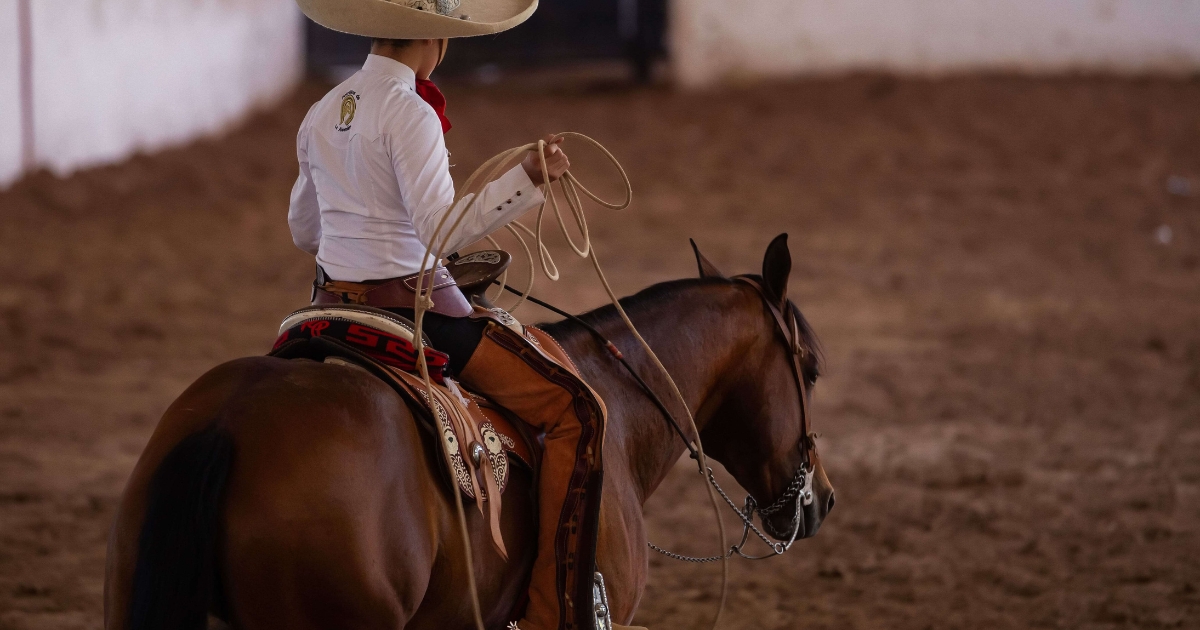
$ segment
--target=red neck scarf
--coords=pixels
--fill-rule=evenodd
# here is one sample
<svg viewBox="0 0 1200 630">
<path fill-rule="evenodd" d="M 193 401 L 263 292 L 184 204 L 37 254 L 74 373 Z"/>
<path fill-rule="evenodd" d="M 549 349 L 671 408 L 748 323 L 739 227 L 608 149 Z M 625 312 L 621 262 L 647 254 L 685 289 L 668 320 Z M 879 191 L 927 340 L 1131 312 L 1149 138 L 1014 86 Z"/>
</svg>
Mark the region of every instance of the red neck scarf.
<svg viewBox="0 0 1200 630">
<path fill-rule="evenodd" d="M 433 108 L 437 114 L 441 124 L 443 133 L 451 129 L 452 125 L 445 115 L 445 111 L 447 103 L 446 98 L 436 85 L 432 81 L 425 79 L 416 79 L 416 93 Z"/>
</svg>

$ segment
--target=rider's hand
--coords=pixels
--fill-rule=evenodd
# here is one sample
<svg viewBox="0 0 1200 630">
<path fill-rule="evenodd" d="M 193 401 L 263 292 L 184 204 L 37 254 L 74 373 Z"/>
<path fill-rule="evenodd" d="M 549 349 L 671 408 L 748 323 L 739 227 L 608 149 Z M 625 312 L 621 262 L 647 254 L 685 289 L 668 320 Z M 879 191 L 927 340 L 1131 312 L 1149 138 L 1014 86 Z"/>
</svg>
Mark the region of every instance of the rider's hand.
<svg viewBox="0 0 1200 630">
<path fill-rule="evenodd" d="M 549 182 L 557 181 L 569 168 L 570 164 L 566 155 L 559 146 L 563 138 L 549 135 L 544 138 L 546 144 L 544 150 Z M 536 151 L 530 150 L 522 163 L 522 166 L 536 187 L 545 183 L 540 160 Z"/>
</svg>

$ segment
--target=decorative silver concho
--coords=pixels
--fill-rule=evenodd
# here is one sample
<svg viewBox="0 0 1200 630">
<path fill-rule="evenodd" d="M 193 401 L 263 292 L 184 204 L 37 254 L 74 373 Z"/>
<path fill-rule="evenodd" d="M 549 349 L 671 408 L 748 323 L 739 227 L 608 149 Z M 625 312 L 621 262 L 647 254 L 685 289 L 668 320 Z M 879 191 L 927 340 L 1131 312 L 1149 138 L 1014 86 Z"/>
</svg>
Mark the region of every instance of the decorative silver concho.
<svg viewBox="0 0 1200 630">
<path fill-rule="evenodd" d="M 508 327 L 519 326 L 518 320 L 505 309 L 497 307 L 493 307 L 488 309 L 502 325 Z"/>
<path fill-rule="evenodd" d="M 439 401 L 435 399 L 431 401 L 427 392 L 419 388 L 418 390 L 427 403 L 431 403 L 432 408 L 434 409 L 446 454 L 454 473 L 456 483 L 469 496 L 474 496 L 471 490 L 471 479 L 469 470 L 460 452 L 458 438 L 450 424 L 447 412 Z"/>
<path fill-rule="evenodd" d="M 515 443 L 508 437 L 498 432 L 490 422 L 484 422 L 480 427 L 489 459 L 491 463 L 495 480 L 499 490 L 502 494 L 507 484 L 508 474 L 508 459 L 505 450 L 515 448 Z"/>
<path fill-rule="evenodd" d="M 473 499 L 475 495 L 472 485 L 470 469 L 459 448 L 459 439 L 449 423 L 447 412 L 438 401 L 433 400 L 437 418 L 446 455 L 454 472 L 455 480 L 464 494 Z M 484 440 L 484 447 L 492 469 L 497 487 L 502 494 L 508 481 L 508 461 L 505 449 L 513 449 L 516 445 L 511 438 L 498 432 L 490 422 L 485 422 L 480 425 L 480 432 Z M 488 500 L 485 488 L 481 486 L 480 490 L 484 501 Z M 429 397 L 425 390 L 418 390 L 428 403 Z"/>
<path fill-rule="evenodd" d="M 469 254 L 454 261 L 455 265 L 462 265 L 474 263 L 497 264 L 501 262 L 501 253 L 490 250 L 485 250 Z"/>
</svg>

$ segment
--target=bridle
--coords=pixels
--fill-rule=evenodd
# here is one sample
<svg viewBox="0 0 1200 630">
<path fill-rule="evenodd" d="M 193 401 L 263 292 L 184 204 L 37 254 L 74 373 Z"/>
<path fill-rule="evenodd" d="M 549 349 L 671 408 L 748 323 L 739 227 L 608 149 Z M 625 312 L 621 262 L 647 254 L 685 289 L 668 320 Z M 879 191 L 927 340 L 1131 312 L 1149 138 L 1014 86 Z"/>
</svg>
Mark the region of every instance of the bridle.
<svg viewBox="0 0 1200 630">
<path fill-rule="evenodd" d="M 698 563 L 716 562 L 736 554 L 747 559 L 762 559 L 781 555 L 789 549 L 798 536 L 804 506 L 813 502 L 812 483 L 815 470 L 810 453 L 815 450 L 815 444 L 809 430 L 809 413 L 807 395 L 800 361 L 811 351 L 802 342 L 796 310 L 789 302 L 786 314 L 772 301 L 761 283 L 755 277 L 742 275 L 731 278 L 735 282 L 746 284 L 757 292 L 776 324 L 776 328 L 787 346 L 792 372 L 801 406 L 801 435 L 797 447 L 801 450 L 803 459 L 783 493 L 767 506 L 761 509 L 752 495 L 748 495 L 742 508 L 738 507 L 718 483 L 711 468 L 705 470 L 708 481 L 740 519 L 743 525 L 743 533 L 738 544 L 732 546 L 726 554 L 704 557 L 687 556 L 669 551 L 649 542 L 648 546 L 655 551 L 677 560 Z M 695 460 L 699 457 L 697 450 L 660 398 L 629 363 L 619 349 L 592 325 L 572 314 L 511 287 L 503 286 L 506 290 L 571 320 L 588 330 L 625 368 L 671 426 Z M 794 505 L 791 531 L 787 533 L 777 532 L 764 520 L 790 506 Z M 747 555 L 743 550 L 752 532 L 771 549 L 771 553 L 760 556 Z M 764 526 L 772 536 L 787 542 L 772 541 L 751 521 L 756 511 L 763 520 Z"/>
<path fill-rule="evenodd" d="M 811 464 L 810 451 L 815 450 L 815 444 L 808 428 L 809 417 L 808 400 L 804 384 L 803 371 L 800 362 L 810 351 L 802 342 L 798 318 L 795 307 L 788 301 L 786 316 L 769 297 L 760 282 L 753 277 L 743 275 L 734 277 L 734 281 L 749 285 L 758 293 L 777 325 L 777 329 L 788 347 L 793 378 L 796 386 L 801 408 L 801 437 L 798 445 L 803 455 L 802 467 Z"/>
<path fill-rule="evenodd" d="M 618 202 L 606 201 L 583 186 L 569 170 L 558 181 L 582 237 L 582 245 L 578 244 L 568 231 L 549 180 L 545 152 L 546 140 L 515 147 L 495 156 L 476 169 L 456 193 L 456 202 L 524 159 L 524 153 L 533 149 L 539 157 L 544 184 L 541 188 L 554 211 L 562 234 L 577 256 L 589 260 L 616 313 L 658 370 L 685 411 L 687 423 L 696 434 L 694 441 L 688 439 L 661 400 L 623 357 L 619 349 L 595 329 L 577 317 L 567 316 L 588 330 L 617 358 L 664 416 L 704 471 L 712 486 L 706 488 L 724 544 L 726 533 L 714 492 L 720 491 L 711 469 L 707 467 L 698 428 L 684 395 L 668 370 L 634 324 L 609 283 L 594 252 L 582 206 L 583 196 L 606 208 L 620 210 L 628 207 L 632 199 L 632 187 L 628 175 L 614 156 L 599 143 L 583 134 L 563 132 L 557 138 L 570 136 L 588 142 L 605 155 L 620 175 L 625 189 L 625 200 Z M 753 516 L 753 499 L 748 497 L 745 512 L 738 510 L 725 493 L 720 493 L 745 524 L 742 542 L 720 558 L 724 561 L 735 552 L 745 556 L 741 551 L 751 529 L 779 555 L 788 549 L 798 534 L 804 504 L 811 504 L 811 477 L 816 468 L 808 463 L 812 439 L 807 434 L 807 404 L 797 354 L 799 336 L 794 310 L 791 306 L 791 327 L 786 326 L 778 309 L 771 310 L 793 352 L 793 370 L 803 407 L 801 444 L 804 460 L 791 486 L 796 486 L 791 501 L 795 506 L 792 532 L 786 544 L 774 545 L 755 527 L 748 516 Z M 462 204 L 455 219 L 450 221 L 453 213 L 445 213 L 427 244 L 417 285 L 418 298 L 415 310 L 416 330 L 420 333 L 424 312 L 433 305 L 428 293 L 422 294 L 422 284 L 429 262 L 442 259 L 449 239 L 467 215 L 471 204 Z M 529 281 L 524 292 L 512 291 L 521 297 L 513 308 L 528 298 L 536 278 L 535 259 L 521 232 L 534 238 L 543 273 L 551 280 L 558 280 L 559 273 L 543 242 L 542 220 L 548 204 L 543 202 L 537 214 L 536 232 L 516 222 L 505 227 L 522 245 L 530 268 Z M 455 504 L 466 554 L 468 584 L 477 628 L 483 630 L 482 616 L 472 567 L 467 523 L 460 493 L 454 492 Z M 428 371 L 418 343 L 419 365 L 427 390 L 433 391 Z M 721 606 L 723 610 L 727 590 L 728 566 L 726 562 L 722 575 Z M 445 228 L 448 237 L 438 240 Z M 766 296 L 760 285 L 755 284 L 760 294 Z M 721 617 L 719 609 L 714 627 Z M 487 238 L 493 245 L 499 247 L 492 238 Z M 502 279 L 499 286 L 507 289 Z"/>
<path fill-rule="evenodd" d="M 694 557 L 668 551 L 648 542 L 650 548 L 664 555 L 678 560 L 697 563 L 714 562 L 736 554 L 746 559 L 757 560 L 781 555 L 790 549 L 798 536 L 804 507 L 813 502 L 812 483 L 815 471 L 811 455 L 815 448 L 814 440 L 808 429 L 809 415 L 808 403 L 800 361 L 811 351 L 802 343 L 799 323 L 795 308 L 788 302 L 786 314 L 773 302 L 761 283 L 754 276 L 736 276 L 731 280 L 751 286 L 762 299 L 787 347 L 801 408 L 801 436 L 797 446 L 802 452 L 802 461 L 782 494 L 766 507 L 760 508 L 752 495 L 747 495 L 744 507 L 739 509 L 719 484 L 710 468 L 705 472 L 709 482 L 742 521 L 743 533 L 740 540 L 726 554 L 706 557 Z M 776 532 L 767 519 L 790 505 L 794 505 L 791 532 Z M 768 554 L 757 556 L 745 554 L 744 549 L 751 531 L 772 550 Z M 756 510 L 762 519 L 764 529 L 779 540 L 771 541 L 752 521 Z M 667 414 L 668 421 L 674 423 L 674 419 Z"/>
</svg>

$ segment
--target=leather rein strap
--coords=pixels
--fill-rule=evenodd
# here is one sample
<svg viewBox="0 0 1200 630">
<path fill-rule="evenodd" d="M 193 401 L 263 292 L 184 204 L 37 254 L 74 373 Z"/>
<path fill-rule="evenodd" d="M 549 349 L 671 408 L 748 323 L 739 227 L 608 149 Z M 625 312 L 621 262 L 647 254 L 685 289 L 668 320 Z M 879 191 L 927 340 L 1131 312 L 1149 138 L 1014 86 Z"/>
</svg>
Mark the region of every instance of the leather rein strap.
<svg viewBox="0 0 1200 630">
<path fill-rule="evenodd" d="M 790 351 L 792 370 L 801 404 L 801 437 L 797 447 L 802 451 L 803 458 L 800 471 L 812 471 L 809 449 L 815 449 L 815 445 L 808 432 L 808 420 L 809 416 L 807 395 L 803 383 L 803 373 L 799 362 L 809 351 L 801 341 L 795 313 L 789 308 L 790 317 L 786 317 L 770 300 L 761 284 L 751 276 L 736 276 L 732 280 L 744 283 L 755 289 L 772 315 Z M 693 459 L 698 459 L 696 449 L 687 438 L 682 428 L 657 394 L 639 374 L 612 342 L 594 327 L 577 316 L 544 301 L 533 297 L 509 286 L 501 285 L 506 290 L 575 322 L 591 333 L 601 345 L 611 353 L 634 379 L 644 394 L 650 399 L 690 452 Z M 769 514 L 779 510 L 792 498 L 786 493 L 769 506 L 758 511 Z"/>
<path fill-rule="evenodd" d="M 777 327 L 791 350 L 793 373 L 795 377 L 801 402 L 801 427 L 803 434 L 798 445 L 804 458 L 787 489 L 771 505 L 759 509 L 752 497 L 747 497 L 746 507 L 739 509 L 719 486 L 710 467 L 705 473 L 710 486 L 718 491 L 726 503 L 739 517 L 743 524 L 743 534 L 740 542 L 724 554 L 706 557 L 694 557 L 668 551 L 648 541 L 648 548 L 674 559 L 688 562 L 705 563 L 726 560 L 735 553 L 747 559 L 762 559 L 782 554 L 789 549 L 799 530 L 799 514 L 802 503 L 806 501 L 804 494 L 814 472 L 807 448 L 815 446 L 807 432 L 808 406 L 799 361 L 808 351 L 800 341 L 799 328 L 794 310 L 789 320 L 774 306 L 759 283 L 751 277 L 740 276 L 733 279 L 750 285 L 758 292 L 777 323 Z M 492 281 L 506 290 L 572 321 L 591 333 L 598 342 L 616 358 L 660 412 L 690 452 L 693 459 L 698 459 L 698 452 L 664 403 L 628 361 L 616 346 L 592 325 L 575 315 L 511 287 Z M 795 500 L 796 515 L 793 519 L 793 531 L 786 542 L 772 542 L 750 521 L 755 510 L 765 518 L 784 509 Z M 754 532 L 773 552 L 765 556 L 748 556 L 743 550 L 750 532 Z"/>
</svg>

